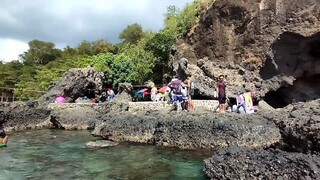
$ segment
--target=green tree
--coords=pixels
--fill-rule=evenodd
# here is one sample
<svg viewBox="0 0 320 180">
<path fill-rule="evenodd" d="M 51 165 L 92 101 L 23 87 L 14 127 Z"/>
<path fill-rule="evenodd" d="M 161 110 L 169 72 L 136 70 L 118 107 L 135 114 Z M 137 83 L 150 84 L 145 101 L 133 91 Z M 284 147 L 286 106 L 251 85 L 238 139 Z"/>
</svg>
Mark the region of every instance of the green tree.
<svg viewBox="0 0 320 180">
<path fill-rule="evenodd" d="M 70 47 L 69 45 L 65 47 L 62 52 L 62 57 L 69 57 L 77 55 L 77 50 L 76 49 L 71 47 L 71 45 Z"/>
<path fill-rule="evenodd" d="M 214 0 L 205 0 L 205 1 L 201 0 L 197 0 L 192 3 L 186 5 L 184 9 L 180 10 L 180 9 L 174 6 L 169 6 L 167 9 L 167 13 L 165 13 L 164 29 L 162 31 L 168 34 L 170 34 L 176 37 L 181 37 L 187 33 L 199 20 L 199 13 L 203 5 L 210 3 L 206 1 L 208 1 L 214 2 Z"/>
<path fill-rule="evenodd" d="M 145 50 L 145 46 L 147 41 L 147 39 L 143 39 L 136 45 L 128 45 L 126 46 L 124 51 L 123 52 L 126 56 L 130 57 L 132 62 L 133 62 L 133 72 L 131 72 L 135 74 L 135 78 L 133 82 L 131 83 L 137 83 L 141 84 L 147 81 L 148 80 L 154 80 L 153 78 L 154 74 L 152 70 L 153 70 L 155 63 L 157 59 L 151 52 Z"/>
<path fill-rule="evenodd" d="M 158 73 L 154 75 L 153 79 L 158 83 L 164 83 L 168 77 L 169 77 L 172 70 L 171 69 L 171 65 L 169 62 L 170 49 L 175 40 L 175 36 L 164 32 L 159 32 L 161 33 L 158 33 L 146 42 L 145 49 L 150 52 L 156 57 L 157 57 L 156 61 L 154 63 L 153 72 L 158 72 Z"/>
<path fill-rule="evenodd" d="M 85 40 L 81 42 L 76 48 L 77 51 L 79 55 L 86 55 L 90 56 L 93 55 L 93 50 L 92 43 L 88 41 L 85 41 Z"/>
<path fill-rule="evenodd" d="M 61 56 L 61 50 L 60 50 L 56 48 L 55 47 L 54 43 L 41 41 L 39 40 L 33 40 L 28 43 L 29 47 L 29 49 L 25 52 L 22 54 L 20 54 L 20 58 L 21 58 L 23 63 L 27 65 L 39 65 L 39 64 L 43 65 L 49 63 L 49 62 L 54 60 Z"/>
<path fill-rule="evenodd" d="M 113 45 L 102 39 L 98 40 L 97 40 L 92 43 L 92 50 L 94 55 L 96 55 L 102 53 L 113 52 L 114 50 L 114 49 Z"/>
<path fill-rule="evenodd" d="M 170 6 L 167 8 L 167 12 L 163 15 L 165 16 L 164 27 L 163 31 L 167 34 L 170 34 L 176 37 L 179 35 L 178 30 L 178 16 L 180 12 L 180 9 L 178 7 L 174 6 Z"/>
<path fill-rule="evenodd" d="M 140 39 L 144 37 L 144 33 L 142 29 L 141 25 L 140 25 L 136 23 L 135 24 L 129 25 L 119 34 L 119 38 L 125 42 L 131 43 L 132 44 L 136 44 Z"/>
<path fill-rule="evenodd" d="M 13 94 L 13 89 L 15 88 L 15 84 L 19 82 L 18 76 L 19 77 L 21 73 L 20 71 L 23 66 L 19 61 L 10 61 L 12 62 L 4 63 L 0 62 L 0 95 L 5 95 L 12 96 Z"/>
</svg>

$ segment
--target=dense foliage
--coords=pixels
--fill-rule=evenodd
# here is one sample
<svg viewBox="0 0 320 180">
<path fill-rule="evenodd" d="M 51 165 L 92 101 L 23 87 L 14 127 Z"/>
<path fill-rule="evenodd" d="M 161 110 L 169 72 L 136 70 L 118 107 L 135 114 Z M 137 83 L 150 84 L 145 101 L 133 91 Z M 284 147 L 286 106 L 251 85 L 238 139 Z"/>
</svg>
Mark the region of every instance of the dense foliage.
<svg viewBox="0 0 320 180">
<path fill-rule="evenodd" d="M 142 26 L 136 23 L 127 26 L 118 36 L 123 41 L 114 45 L 102 39 L 91 42 L 83 40 L 77 47 L 66 46 L 62 51 L 54 46 L 55 44 L 38 40 L 33 40 L 29 42 L 29 49 L 20 55 L 20 59 L 6 63 L 0 62 L 0 95 L 5 96 L 12 96 L 13 94 L 21 100 L 26 100 L 39 97 L 47 90 L 50 85 L 61 78 L 63 74 L 71 68 L 81 68 L 90 66 L 99 71 L 104 72 L 106 79 L 106 83 L 108 87 L 116 87 L 121 82 L 129 82 L 133 84 L 142 84 L 150 80 L 158 84 L 166 83 L 172 74 L 171 65 L 169 58 L 170 48 L 177 38 L 184 36 L 198 21 L 198 15 L 204 5 L 214 1 L 212 0 L 199 0 L 187 5 L 181 10 L 174 6 L 169 6 L 165 15 L 164 28 L 157 33 L 149 31 L 143 31 Z"/>
</svg>

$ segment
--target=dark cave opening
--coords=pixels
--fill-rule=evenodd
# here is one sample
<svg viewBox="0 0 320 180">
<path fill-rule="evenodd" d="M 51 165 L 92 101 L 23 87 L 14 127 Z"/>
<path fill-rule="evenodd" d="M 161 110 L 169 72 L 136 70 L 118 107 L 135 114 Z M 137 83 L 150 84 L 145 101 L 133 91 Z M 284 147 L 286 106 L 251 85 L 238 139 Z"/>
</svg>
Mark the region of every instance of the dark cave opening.
<svg viewBox="0 0 320 180">
<path fill-rule="evenodd" d="M 291 103 L 286 102 L 284 98 L 282 97 L 284 96 L 282 92 L 280 91 L 282 90 L 277 90 L 279 91 L 271 91 L 266 94 L 264 98 L 264 101 L 268 103 L 268 104 L 274 108 L 282 108 L 290 104 Z"/>
<path fill-rule="evenodd" d="M 264 67 L 261 68 L 260 73 L 261 78 L 265 80 L 268 79 L 270 79 L 275 75 L 279 73 L 278 71 L 272 62 L 272 59 L 269 57 L 267 57 Z"/>
<path fill-rule="evenodd" d="M 308 54 L 313 57 L 316 58 L 318 58 L 319 61 L 320 57 L 320 40 L 315 40 L 317 41 L 310 42 L 309 47 L 309 49 Z"/>
<path fill-rule="evenodd" d="M 88 96 L 86 97 L 90 99 L 95 98 L 96 94 L 96 87 L 94 83 L 88 83 L 90 84 L 86 87 L 85 91 L 86 91 L 84 94 L 84 96 Z"/>
<path fill-rule="evenodd" d="M 311 76 L 306 76 L 299 78 L 296 79 L 293 85 L 279 88 L 277 91 L 271 91 L 266 94 L 264 98 L 265 101 L 270 105 L 275 108 L 282 108 L 294 102 L 304 102 L 320 98 L 320 74 L 316 74 Z"/>
<path fill-rule="evenodd" d="M 309 37 L 305 37 L 299 34 L 289 32 L 285 32 L 279 36 L 279 37 L 270 47 L 267 54 L 268 54 L 264 65 L 260 70 L 260 76 L 265 80 L 272 79 L 281 85 L 277 90 L 268 92 L 263 99 L 270 105 L 275 108 L 282 108 L 294 102 L 303 102 L 320 98 L 320 74 L 319 70 L 320 50 L 320 32 Z M 292 85 L 288 85 L 287 83 L 283 83 L 283 77 L 291 78 L 294 81 Z"/>
</svg>

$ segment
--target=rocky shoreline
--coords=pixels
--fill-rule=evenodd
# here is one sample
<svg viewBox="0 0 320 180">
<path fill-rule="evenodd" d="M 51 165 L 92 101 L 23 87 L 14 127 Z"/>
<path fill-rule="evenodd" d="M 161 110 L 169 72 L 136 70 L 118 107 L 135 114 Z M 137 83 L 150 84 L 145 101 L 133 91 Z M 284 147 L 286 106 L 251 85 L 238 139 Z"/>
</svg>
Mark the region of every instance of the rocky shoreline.
<svg viewBox="0 0 320 180">
<path fill-rule="evenodd" d="M 1 120 L 6 130 L 12 131 L 45 128 L 59 128 L 52 120 L 53 116 L 60 125 L 60 128 L 69 129 L 91 129 L 94 136 L 99 136 L 114 142 L 135 142 L 170 147 L 177 147 L 183 149 L 202 150 L 210 150 L 214 152 L 212 157 L 205 160 L 204 174 L 211 179 L 248 179 L 262 178 L 273 179 L 279 177 L 286 179 L 299 178 L 319 179 L 320 170 L 318 162 L 319 156 L 320 136 L 319 132 L 320 126 L 319 112 L 320 100 L 316 100 L 305 103 L 297 103 L 281 110 L 263 111 L 251 115 L 231 113 L 223 114 L 216 113 L 205 110 L 199 110 L 195 112 L 172 112 L 167 110 L 145 111 L 130 112 L 126 107 L 127 102 L 117 101 L 107 104 L 100 105 L 98 108 L 72 107 L 65 109 L 50 109 L 40 106 L 36 101 L 23 103 L 24 102 L 4 103 L 0 104 L 1 110 Z"/>
<path fill-rule="evenodd" d="M 131 99 L 129 95 L 131 85 L 120 85 L 117 96 L 114 101 L 96 106 L 69 107 L 64 109 L 48 108 L 48 104 L 54 101 L 55 96 L 65 95 L 67 103 L 73 103 L 79 97 L 87 96 L 88 89 L 102 90 L 105 80 L 102 75 L 91 68 L 77 69 L 70 69 L 59 82 L 55 83 L 38 101 L 0 103 L 0 124 L 8 131 L 13 131 L 44 128 L 60 128 L 68 130 L 85 129 L 93 130 L 91 134 L 118 143 L 126 141 L 195 150 L 203 149 L 211 151 L 213 155 L 204 160 L 204 173 L 207 179 L 320 179 L 320 81 L 319 47 L 320 27 L 320 3 L 315 0 L 302 1 L 294 0 L 261 1 L 245 0 L 230 1 L 226 0 L 218 0 L 200 14 L 198 24 L 186 35 L 177 40 L 171 50 L 171 55 L 174 73 L 178 74 L 183 78 L 191 74 L 195 85 L 195 98 L 210 99 L 213 95 L 216 78 L 221 74 L 226 75 L 227 96 L 234 101 L 237 94 L 250 90 L 257 91 L 255 99 L 260 109 L 254 114 L 218 114 L 207 109 L 198 109 L 194 112 L 173 112 L 168 109 L 139 111 L 130 112 L 128 103 Z"/>
</svg>

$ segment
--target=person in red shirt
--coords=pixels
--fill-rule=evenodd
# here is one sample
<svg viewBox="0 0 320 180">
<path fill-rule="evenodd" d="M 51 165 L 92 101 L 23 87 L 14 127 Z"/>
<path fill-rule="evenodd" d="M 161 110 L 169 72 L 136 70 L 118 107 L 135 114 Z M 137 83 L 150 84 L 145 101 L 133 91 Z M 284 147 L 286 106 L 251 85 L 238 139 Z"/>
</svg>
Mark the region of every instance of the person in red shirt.
<svg viewBox="0 0 320 180">
<path fill-rule="evenodd" d="M 226 86 L 224 82 L 224 75 L 220 75 L 219 78 L 218 82 L 216 86 L 216 91 L 218 96 L 219 106 L 219 112 L 224 113 L 225 113 L 226 109 Z"/>
</svg>

